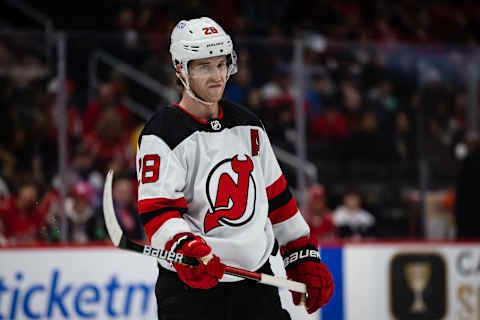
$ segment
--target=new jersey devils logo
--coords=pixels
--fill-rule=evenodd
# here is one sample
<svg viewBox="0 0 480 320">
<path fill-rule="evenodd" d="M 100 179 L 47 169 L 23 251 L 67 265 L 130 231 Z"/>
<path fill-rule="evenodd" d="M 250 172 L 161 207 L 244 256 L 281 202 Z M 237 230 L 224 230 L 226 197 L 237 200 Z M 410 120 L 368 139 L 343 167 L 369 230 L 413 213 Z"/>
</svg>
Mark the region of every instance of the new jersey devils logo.
<svg viewBox="0 0 480 320">
<path fill-rule="evenodd" d="M 243 225 L 247 223 L 252 219 L 255 210 L 256 188 L 252 173 L 254 166 L 253 162 L 249 156 L 245 154 L 246 160 L 239 160 L 237 156 L 230 159 L 226 159 L 217 164 L 211 171 L 207 179 L 206 186 L 207 198 L 211 208 L 212 209 L 207 211 L 204 221 L 204 231 L 206 233 L 213 229 L 222 225 L 226 225 L 235 227 Z M 216 193 L 215 204 L 213 204 L 211 195 Z"/>
</svg>

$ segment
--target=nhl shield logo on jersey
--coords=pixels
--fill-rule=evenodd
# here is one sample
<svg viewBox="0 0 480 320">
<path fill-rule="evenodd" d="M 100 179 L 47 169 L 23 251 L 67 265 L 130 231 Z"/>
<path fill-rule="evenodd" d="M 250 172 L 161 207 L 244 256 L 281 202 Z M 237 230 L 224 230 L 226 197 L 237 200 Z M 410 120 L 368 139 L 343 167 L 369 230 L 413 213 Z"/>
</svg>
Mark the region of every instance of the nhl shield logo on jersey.
<svg viewBox="0 0 480 320">
<path fill-rule="evenodd" d="M 212 129 L 217 131 L 221 129 L 221 124 L 219 120 L 212 120 L 211 122 L 210 120 L 210 124 L 212 128 Z"/>
<path fill-rule="evenodd" d="M 204 232 L 206 233 L 217 227 L 222 226 L 238 227 L 247 223 L 252 219 L 255 210 L 256 192 L 256 187 L 252 173 L 254 169 L 254 163 L 248 155 L 245 155 L 245 160 L 240 160 L 238 155 L 232 158 L 223 160 L 212 169 L 207 179 L 206 186 L 207 198 L 211 209 L 207 211 L 204 220 Z"/>
</svg>

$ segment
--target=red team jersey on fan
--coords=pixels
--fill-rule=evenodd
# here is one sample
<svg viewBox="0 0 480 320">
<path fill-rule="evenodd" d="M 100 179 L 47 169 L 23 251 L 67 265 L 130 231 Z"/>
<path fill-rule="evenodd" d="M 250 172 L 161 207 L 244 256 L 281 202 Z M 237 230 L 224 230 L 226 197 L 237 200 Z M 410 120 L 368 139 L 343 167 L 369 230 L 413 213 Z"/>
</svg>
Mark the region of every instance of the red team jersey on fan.
<svg viewBox="0 0 480 320">
<path fill-rule="evenodd" d="M 274 154 L 267 135 L 261 122 L 255 115 L 245 108 L 222 100 L 218 118 L 207 121 L 201 121 L 176 104 L 162 108 L 146 125 L 139 138 L 137 155 L 138 199 L 138 209 L 148 237 L 154 247 L 164 248 L 166 242 L 178 233 L 189 232 L 201 235 L 224 264 L 256 271 L 266 262 L 272 251 L 275 239 L 282 245 L 309 234 L 309 228 L 298 209 L 296 202 L 291 194 Z M 241 279 L 225 275 L 221 281 L 236 281 Z M 164 268 L 174 270 L 167 262 L 159 261 Z"/>
</svg>

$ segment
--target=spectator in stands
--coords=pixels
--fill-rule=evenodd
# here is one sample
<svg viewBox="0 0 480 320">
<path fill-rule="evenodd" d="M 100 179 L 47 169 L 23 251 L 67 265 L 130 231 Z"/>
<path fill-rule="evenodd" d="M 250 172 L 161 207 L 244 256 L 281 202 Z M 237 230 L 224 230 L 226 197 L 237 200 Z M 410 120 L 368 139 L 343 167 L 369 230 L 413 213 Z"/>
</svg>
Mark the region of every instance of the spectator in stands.
<svg viewBox="0 0 480 320">
<path fill-rule="evenodd" d="M 71 179 L 70 183 L 81 181 L 87 182 L 95 189 L 97 193 L 103 193 L 103 173 L 101 173 L 101 168 L 97 167 L 95 161 L 95 155 L 94 150 L 91 150 L 91 146 L 87 146 L 85 141 L 84 141 L 74 149 L 70 167 L 71 173 Z"/>
<path fill-rule="evenodd" d="M 58 79 L 54 78 L 48 83 L 47 90 L 47 103 L 44 110 L 45 120 L 44 118 L 45 123 L 44 132 L 53 144 L 58 137 L 59 115 L 59 95 L 60 85 Z M 70 139 L 69 142 L 74 144 L 83 131 L 81 117 L 78 108 L 74 105 L 72 100 L 75 90 L 75 83 L 71 80 L 67 80 L 65 84 L 65 95 L 67 110 L 66 120 L 67 120 L 66 126 L 68 135 Z"/>
<path fill-rule="evenodd" d="M 308 113 L 310 117 L 315 118 L 321 116 L 326 99 L 329 99 L 333 92 L 332 84 L 326 72 L 322 71 L 312 75 L 312 84 L 306 95 L 306 102 L 308 106 Z"/>
<path fill-rule="evenodd" d="M 141 36 L 138 31 L 137 16 L 135 11 L 131 8 L 125 7 L 120 10 L 117 17 L 117 27 L 122 36 L 121 41 L 116 40 L 111 42 L 113 45 L 110 49 L 112 54 L 129 64 L 135 65 L 144 59 L 144 55 L 142 54 L 147 43 Z"/>
<path fill-rule="evenodd" d="M 390 141 L 393 152 L 393 160 L 399 170 L 398 174 L 412 173 L 412 170 L 416 163 L 416 138 L 412 130 L 409 117 L 403 112 L 398 112 L 395 116 L 395 121 L 391 141 Z"/>
<path fill-rule="evenodd" d="M 285 64 L 279 64 L 275 66 L 274 75 L 273 73 L 272 80 L 267 82 L 261 89 L 262 97 L 267 103 L 280 99 L 285 99 L 287 96 L 293 100 L 294 95 L 293 91 L 293 87 L 289 67 Z"/>
<path fill-rule="evenodd" d="M 56 242 L 60 241 L 61 237 L 60 230 L 60 210 L 61 206 L 60 197 L 60 193 L 58 189 L 60 185 L 60 180 L 52 184 L 57 186 L 57 188 L 53 188 L 45 193 L 39 205 L 39 210 L 45 213 L 45 224 L 41 231 L 41 239 L 50 242 Z"/>
<path fill-rule="evenodd" d="M 429 167 L 429 171 L 435 176 L 439 176 L 448 177 L 454 184 L 457 163 L 454 157 L 452 137 L 453 130 L 449 130 L 448 123 L 454 123 L 453 118 L 449 115 L 451 108 L 441 100 L 453 98 L 443 93 L 448 89 L 442 85 L 432 85 L 423 90 L 423 95 L 421 100 L 424 106 L 425 111 L 422 118 L 425 133 L 421 136 L 421 141 L 422 153 L 417 155 L 428 161 Z"/>
<path fill-rule="evenodd" d="M 347 159 L 362 162 L 373 162 L 380 161 L 384 162 L 391 158 L 390 146 L 387 137 L 378 130 L 377 123 L 377 118 L 375 112 L 368 111 L 363 114 L 360 130 L 354 133 L 350 136 L 346 146 Z"/>
<path fill-rule="evenodd" d="M 117 87 L 110 83 L 105 83 L 99 86 L 97 99 L 91 102 L 85 111 L 83 118 L 83 130 L 84 134 L 89 134 L 94 131 L 106 112 L 113 112 L 119 119 L 121 127 L 125 130 L 132 130 L 132 113 L 122 104 Z"/>
<path fill-rule="evenodd" d="M 339 235 L 343 238 L 358 239 L 373 236 L 373 229 L 375 225 L 375 217 L 361 207 L 361 199 L 359 193 L 354 191 L 345 192 L 343 199 L 343 204 L 335 209 L 333 216 L 334 223 L 338 229 Z"/>
<path fill-rule="evenodd" d="M 380 125 L 378 129 L 388 130 L 391 126 L 394 112 L 398 109 L 398 103 L 397 99 L 394 95 L 393 90 L 394 92 L 393 82 L 386 76 L 377 81 L 377 82 L 373 88 L 369 90 L 368 95 L 368 101 L 369 105 L 373 108 Z"/>
<path fill-rule="evenodd" d="M 295 119 L 294 114 L 295 110 L 293 98 L 287 95 L 273 99 L 266 102 L 267 107 L 264 114 L 264 119 L 269 125 L 269 134 L 271 139 L 275 139 L 277 143 L 283 145 L 286 149 L 288 145 L 294 145 L 296 141 Z"/>
<path fill-rule="evenodd" d="M 70 195 L 66 200 L 65 205 L 65 211 L 68 229 L 68 240 L 73 242 L 80 243 L 97 240 L 104 240 L 106 235 L 102 216 L 96 215 L 93 205 L 92 205 L 94 193 L 92 186 L 85 182 L 77 182 L 72 188 Z"/>
<path fill-rule="evenodd" d="M 10 243 L 29 243 L 40 240 L 40 232 L 45 222 L 45 212 L 40 211 L 37 205 L 39 198 L 40 188 L 36 183 L 29 181 L 21 184 L 15 194 L 11 194 L 7 199 L 4 207 L 0 209 L 0 217 L 3 221 L 5 229 L 5 235 Z"/>
<path fill-rule="evenodd" d="M 396 42 L 399 38 L 397 32 L 390 22 L 387 14 L 381 14 L 376 17 L 373 24 L 372 33 L 373 39 L 378 42 Z"/>
<path fill-rule="evenodd" d="M 85 139 L 86 143 L 95 155 L 95 164 L 98 168 L 102 168 L 101 172 L 110 165 L 115 165 L 116 169 L 123 167 L 133 155 L 130 145 L 130 138 L 132 130 L 127 128 L 122 125 L 122 120 L 119 116 L 112 108 L 104 112 L 94 131 L 87 135 Z"/>
<path fill-rule="evenodd" d="M 305 48 L 303 58 L 305 65 L 314 67 L 321 64 L 321 55 L 325 50 L 327 46 L 327 41 L 324 36 L 318 33 L 311 33 L 304 35 L 305 44 Z"/>
<path fill-rule="evenodd" d="M 25 38 L 27 38 L 27 34 L 17 33 L 11 42 L 9 43 L 11 51 L 14 57 L 12 65 L 9 66 L 8 70 L 8 74 L 17 86 L 22 89 L 27 87 L 34 82 L 40 80 L 48 75 L 49 71 L 40 58 L 28 44 Z"/>
<path fill-rule="evenodd" d="M 261 92 L 260 90 L 256 88 L 252 88 L 249 92 L 246 103 L 245 103 L 261 120 L 265 120 L 266 115 L 267 111 L 265 104 L 265 103 L 262 98 Z M 264 125 L 268 126 L 268 123 L 264 123 Z"/>
<path fill-rule="evenodd" d="M 91 211 L 97 214 L 101 202 L 101 198 L 103 190 L 103 177 L 97 177 L 98 171 L 90 176 L 82 176 L 82 171 L 77 169 L 86 163 L 91 163 L 91 156 L 82 149 L 76 149 L 74 158 L 72 171 L 67 172 L 66 182 L 70 187 L 65 204 L 66 208 L 67 229 L 66 233 L 68 241 L 79 242 L 84 242 L 88 240 L 101 240 L 103 230 L 91 231 L 97 225 L 103 225 L 103 218 L 97 215 L 97 220 L 91 220 L 90 213 Z M 53 178 L 51 185 L 51 190 L 45 193 L 39 205 L 39 210 L 45 213 L 45 226 L 42 230 L 42 239 L 51 242 L 57 242 L 61 240 L 61 207 L 60 190 L 62 183 L 58 175 Z M 82 227 L 85 219 L 88 222 Z"/>
<path fill-rule="evenodd" d="M 340 142 L 344 140 L 347 136 L 347 120 L 342 112 L 338 110 L 337 106 L 334 101 L 330 99 L 324 103 L 324 109 L 320 117 L 312 119 L 312 133 L 314 138 L 323 139 L 331 139 L 335 141 Z"/>
<path fill-rule="evenodd" d="M 310 187 L 306 213 L 308 223 L 310 227 L 310 234 L 320 240 L 337 238 L 337 229 L 333 221 L 333 215 L 327 205 L 325 190 L 323 186 L 317 184 Z"/>
<path fill-rule="evenodd" d="M 115 207 L 115 211 L 118 216 L 120 223 L 128 238 L 141 241 L 145 241 L 145 235 L 143 229 L 143 225 L 141 222 L 138 214 L 136 196 L 136 179 L 130 177 L 126 174 L 119 174 L 114 178 L 113 191 L 113 198 Z"/>
<path fill-rule="evenodd" d="M 22 119 L 14 122 L 11 140 L 6 140 L 4 148 L 0 148 L 0 160 L 2 168 L 2 176 L 9 185 L 13 185 L 16 184 L 19 176 L 28 175 L 33 179 L 39 181 L 43 181 L 43 174 L 38 155 L 38 141 L 41 136 L 42 132 L 37 131 L 36 124 L 26 119 Z"/>
<path fill-rule="evenodd" d="M 347 122 L 348 134 L 351 135 L 359 131 L 361 127 L 361 120 L 363 112 L 364 112 L 362 102 L 363 104 L 363 98 L 360 91 L 353 81 L 349 80 L 343 80 L 341 83 L 341 98 L 342 108 Z"/>
</svg>

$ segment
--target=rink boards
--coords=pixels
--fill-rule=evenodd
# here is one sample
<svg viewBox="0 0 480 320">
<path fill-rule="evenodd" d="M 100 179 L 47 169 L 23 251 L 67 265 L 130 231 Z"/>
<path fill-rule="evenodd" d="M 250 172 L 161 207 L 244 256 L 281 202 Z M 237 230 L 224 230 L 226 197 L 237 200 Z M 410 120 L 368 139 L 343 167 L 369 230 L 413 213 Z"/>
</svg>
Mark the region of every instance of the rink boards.
<svg viewBox="0 0 480 320">
<path fill-rule="evenodd" d="M 307 319 L 467 319 L 480 320 L 480 243 L 422 243 L 374 242 L 365 244 L 338 244 L 320 247 L 322 258 L 332 271 L 336 286 L 333 300 L 317 314 Z M 155 262 L 150 258 L 109 247 L 97 246 L 83 247 L 37 247 L 0 249 L 0 319 L 155 319 L 156 310 L 154 294 L 154 283 L 157 273 Z M 288 292 L 281 290 L 281 295 L 284 306 L 289 309 L 294 319 L 304 319 L 308 316 L 301 308 L 292 306 Z M 279 257 L 274 257 L 272 261 L 274 271 L 279 275 L 284 275 Z"/>
</svg>

